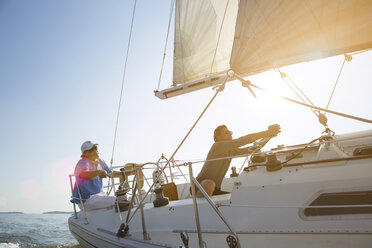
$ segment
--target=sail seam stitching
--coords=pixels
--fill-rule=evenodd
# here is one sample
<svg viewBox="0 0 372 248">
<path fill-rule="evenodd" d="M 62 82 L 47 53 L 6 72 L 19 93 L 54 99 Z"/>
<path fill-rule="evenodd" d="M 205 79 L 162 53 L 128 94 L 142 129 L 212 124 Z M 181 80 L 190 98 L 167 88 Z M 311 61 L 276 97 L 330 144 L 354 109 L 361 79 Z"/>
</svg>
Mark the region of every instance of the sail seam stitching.
<svg viewBox="0 0 372 248">
<path fill-rule="evenodd" d="M 216 47 L 215 49 L 213 58 L 210 71 L 210 74 L 212 74 L 214 64 L 218 48 L 220 39 L 223 26 L 225 19 L 226 14 L 229 3 L 229 0 L 228 0 L 225 8 L 224 14 L 220 28 L 220 29 L 217 42 Z"/>
</svg>

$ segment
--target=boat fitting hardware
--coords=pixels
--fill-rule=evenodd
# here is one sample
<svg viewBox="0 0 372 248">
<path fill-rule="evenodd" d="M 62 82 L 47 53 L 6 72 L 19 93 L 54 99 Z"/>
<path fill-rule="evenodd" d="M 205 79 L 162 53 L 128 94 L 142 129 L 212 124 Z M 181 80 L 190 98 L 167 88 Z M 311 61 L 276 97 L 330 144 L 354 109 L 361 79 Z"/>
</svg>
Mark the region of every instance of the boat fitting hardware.
<svg viewBox="0 0 372 248">
<path fill-rule="evenodd" d="M 122 223 L 119 228 L 119 229 L 116 234 L 116 235 L 118 238 L 122 238 L 126 236 L 128 236 L 129 232 L 129 226 L 124 223 Z"/>
<path fill-rule="evenodd" d="M 281 161 L 278 160 L 275 153 L 269 152 L 268 151 L 267 156 L 266 170 L 272 172 L 272 171 L 276 171 L 282 169 L 282 165 Z"/>
<path fill-rule="evenodd" d="M 236 167 L 234 166 L 231 168 L 232 172 L 230 175 L 230 177 L 238 177 L 239 174 L 236 172 Z"/>
<path fill-rule="evenodd" d="M 238 244 L 236 236 L 232 235 L 228 235 L 226 239 L 227 245 L 228 243 L 229 248 L 237 248 L 238 246 Z"/>
<path fill-rule="evenodd" d="M 118 189 L 115 193 L 116 198 L 115 207 L 115 211 L 117 212 L 121 211 L 119 212 L 127 211 L 129 208 L 130 203 L 127 199 L 127 195 L 128 189 L 124 188 L 125 182 L 127 181 L 124 181 L 118 188 Z"/>
<path fill-rule="evenodd" d="M 156 198 L 153 202 L 153 204 L 155 208 L 158 207 L 164 206 L 169 204 L 169 202 L 168 198 L 164 197 L 163 194 L 163 189 L 164 187 L 162 186 L 160 187 L 159 187 L 155 189 L 154 188 L 155 195 L 156 193 Z"/>
<path fill-rule="evenodd" d="M 241 186 L 242 184 L 242 182 L 240 181 L 235 181 L 234 184 L 234 186 Z"/>
<path fill-rule="evenodd" d="M 141 216 L 142 227 L 143 233 L 143 239 L 145 240 L 149 240 L 151 239 L 149 235 L 146 230 L 145 220 L 143 206 L 144 206 L 142 198 L 142 195 L 141 188 L 136 187 L 138 191 L 139 205 Z M 140 185 L 139 176 L 139 171 L 140 170 L 136 169 L 136 184 L 139 185 Z"/>
<path fill-rule="evenodd" d="M 189 248 L 189 237 L 187 233 L 188 232 L 181 232 L 180 235 L 182 241 L 185 247 L 185 248 Z"/>
</svg>

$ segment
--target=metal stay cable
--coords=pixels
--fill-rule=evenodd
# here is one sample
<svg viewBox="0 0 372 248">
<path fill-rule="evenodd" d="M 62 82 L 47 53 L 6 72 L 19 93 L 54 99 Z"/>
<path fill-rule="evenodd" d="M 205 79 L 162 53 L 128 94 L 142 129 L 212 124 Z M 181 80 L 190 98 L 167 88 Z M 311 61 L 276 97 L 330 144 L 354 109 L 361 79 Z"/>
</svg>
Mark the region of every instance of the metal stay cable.
<svg viewBox="0 0 372 248">
<path fill-rule="evenodd" d="M 163 57 L 160 73 L 159 78 L 157 90 L 158 92 L 160 88 L 161 79 L 164 65 L 166 54 L 166 49 L 167 47 L 169 34 L 171 21 L 172 20 L 173 10 L 175 2 L 176 1 L 172 0 L 171 3 L 171 7 L 170 11 L 168 27 L 167 32 L 165 44 L 164 48 Z"/>
<path fill-rule="evenodd" d="M 303 103 L 307 103 L 306 102 L 302 96 L 284 79 L 286 78 L 290 79 L 289 80 L 296 88 L 308 101 L 311 105 L 315 105 L 312 102 L 305 94 L 297 85 L 287 74 L 283 72 L 278 69 L 277 70 L 280 74 L 283 82 L 285 82 L 290 89 L 301 99 Z M 319 117 L 319 115 L 314 109 L 310 108 L 311 111 L 318 117 Z"/>
<path fill-rule="evenodd" d="M 228 0 L 226 4 L 226 5 L 223 17 L 220 28 L 218 37 L 215 50 L 214 53 L 214 54 L 211 66 L 210 73 L 211 75 L 212 73 L 212 72 L 216 56 L 217 50 L 218 48 L 221 35 L 222 29 L 224 22 L 227 10 L 229 4 L 229 0 Z"/>
<path fill-rule="evenodd" d="M 217 96 L 224 88 L 227 81 L 229 77 L 227 74 L 226 77 L 223 83 L 217 88 L 215 93 L 207 105 L 197 119 L 193 125 L 183 139 L 165 165 L 160 169 L 160 173 L 159 174 L 149 189 L 146 193 L 141 202 L 139 202 L 138 206 L 128 220 L 126 224 L 127 226 L 138 210 L 141 205 L 148 195 L 154 186 L 156 181 L 158 180 L 165 169 L 170 163 L 174 158 L 174 157 L 180 148 L 186 140 L 201 118 L 214 100 Z"/>
<path fill-rule="evenodd" d="M 314 105 L 312 102 L 306 95 L 298 86 L 292 79 L 289 75 L 284 73 L 279 70 L 278 70 L 281 74 L 282 76 L 282 73 L 285 74 L 285 75 L 289 80 L 297 89 L 299 91 L 300 91 L 301 94 L 308 100 L 310 104 Z"/>
<path fill-rule="evenodd" d="M 115 127 L 113 143 L 112 152 L 110 163 L 110 166 L 111 170 L 112 170 L 115 147 L 116 142 L 117 132 L 119 121 L 120 112 L 122 100 L 126 72 L 127 64 L 129 53 L 130 46 L 133 28 L 134 19 L 135 15 L 136 5 L 137 0 L 135 0 L 133 10 L 132 17 L 128 42 L 127 48 L 126 55 L 123 72 L 122 82 L 119 100 L 117 115 L 116 119 L 116 123 Z M 111 179 L 111 182 L 113 186 L 115 188 L 113 179 Z M 109 194 L 112 188 L 111 187 L 109 191 L 108 189 L 108 194 Z"/>
<path fill-rule="evenodd" d="M 278 96 L 281 98 L 288 101 L 301 105 L 318 110 L 344 117 L 368 123 L 372 123 L 372 120 L 367 119 L 355 116 L 350 115 L 335 111 L 323 108 L 313 105 L 308 104 L 283 96 Z M 260 90 L 265 92 L 266 91 L 265 89 L 261 87 L 256 85 L 249 82 L 249 84 L 249 86 Z M 235 73 L 235 78 L 244 83 L 248 82 L 248 81 L 245 80 L 240 76 L 236 74 Z"/>
</svg>

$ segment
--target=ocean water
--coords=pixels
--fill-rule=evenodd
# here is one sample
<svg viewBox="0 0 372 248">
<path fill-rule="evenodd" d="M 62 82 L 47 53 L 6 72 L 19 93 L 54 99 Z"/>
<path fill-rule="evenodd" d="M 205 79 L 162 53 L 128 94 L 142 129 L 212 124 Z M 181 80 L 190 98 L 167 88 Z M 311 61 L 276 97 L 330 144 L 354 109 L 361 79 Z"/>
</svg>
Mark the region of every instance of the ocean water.
<svg viewBox="0 0 372 248">
<path fill-rule="evenodd" d="M 69 231 L 67 221 L 71 214 L 0 214 L 0 248 L 27 248 L 31 247 L 54 248 L 81 248 Z"/>
</svg>

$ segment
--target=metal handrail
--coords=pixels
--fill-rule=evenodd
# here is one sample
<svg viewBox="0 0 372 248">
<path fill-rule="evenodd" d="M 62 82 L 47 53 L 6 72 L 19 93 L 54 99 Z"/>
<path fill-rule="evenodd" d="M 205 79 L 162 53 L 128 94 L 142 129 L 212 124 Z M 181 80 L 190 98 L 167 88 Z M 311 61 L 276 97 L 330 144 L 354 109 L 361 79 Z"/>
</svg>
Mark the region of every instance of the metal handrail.
<svg viewBox="0 0 372 248">
<path fill-rule="evenodd" d="M 88 224 L 88 220 L 87 218 L 83 200 L 84 200 L 81 195 L 80 188 L 78 184 L 76 183 L 78 191 L 80 204 L 83 211 L 84 219 L 84 223 L 87 224 Z M 69 175 L 70 179 L 71 193 L 73 196 L 73 191 L 72 176 L 76 177 L 76 175 L 75 174 L 71 174 Z M 74 202 L 73 204 L 74 208 L 74 214 L 77 219 L 77 217 L 76 206 Z M 75 199 L 76 199 L 76 197 L 72 197 Z"/>
<path fill-rule="evenodd" d="M 190 177 L 192 194 L 194 206 L 195 215 L 198 234 L 199 242 L 199 247 L 202 248 L 204 247 L 204 243 L 202 239 L 202 235 L 201 233 L 199 216 L 198 212 L 198 208 L 196 198 L 196 194 L 195 185 L 198 189 L 203 195 L 209 204 L 212 208 L 217 214 L 227 227 L 231 233 L 232 234 L 236 237 L 237 241 L 238 247 L 240 247 L 240 244 L 239 239 L 236 233 L 231 227 L 230 225 L 221 212 L 216 206 L 212 200 L 199 183 L 193 176 L 192 166 L 192 163 L 187 164 L 189 165 Z"/>
</svg>

